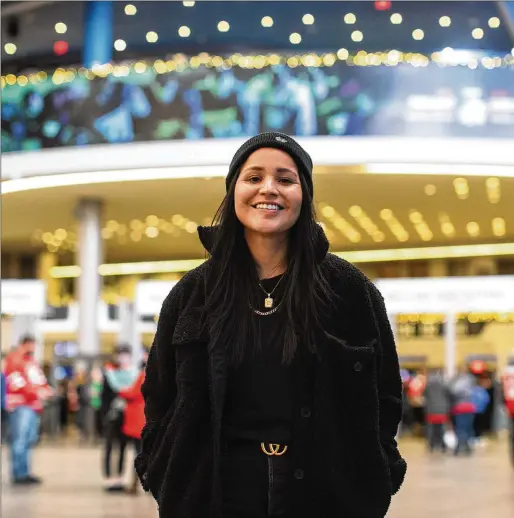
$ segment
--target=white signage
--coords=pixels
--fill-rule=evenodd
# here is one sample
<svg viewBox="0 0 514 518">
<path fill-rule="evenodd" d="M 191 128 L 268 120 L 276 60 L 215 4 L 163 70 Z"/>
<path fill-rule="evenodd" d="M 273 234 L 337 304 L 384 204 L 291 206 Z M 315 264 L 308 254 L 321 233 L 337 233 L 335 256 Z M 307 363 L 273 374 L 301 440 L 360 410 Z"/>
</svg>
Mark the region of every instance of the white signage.
<svg viewBox="0 0 514 518">
<path fill-rule="evenodd" d="M 135 306 L 136 314 L 142 316 L 154 316 L 159 314 L 164 300 L 178 281 L 151 281 L 141 281 L 136 285 Z"/>
<path fill-rule="evenodd" d="M 378 279 L 376 285 L 384 297 L 388 314 L 430 313 L 434 314 L 452 312 L 492 312 L 505 313 L 514 311 L 514 276 L 497 276 L 428 278 Z"/>
<path fill-rule="evenodd" d="M 43 316 L 46 311 L 46 285 L 44 281 L 36 280 L 19 280 L 10 279 L 1 281 L 1 313 L 11 315 L 24 315 Z"/>
</svg>

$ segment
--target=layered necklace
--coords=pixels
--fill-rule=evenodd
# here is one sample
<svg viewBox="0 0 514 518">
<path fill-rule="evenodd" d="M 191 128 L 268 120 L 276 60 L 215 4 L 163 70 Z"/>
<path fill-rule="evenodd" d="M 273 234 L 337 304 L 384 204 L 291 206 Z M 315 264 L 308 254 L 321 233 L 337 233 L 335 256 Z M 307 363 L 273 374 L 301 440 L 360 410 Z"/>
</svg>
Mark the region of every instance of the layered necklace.
<svg viewBox="0 0 514 518">
<path fill-rule="evenodd" d="M 284 273 L 280 278 L 271 292 L 268 292 L 262 285 L 259 281 L 259 286 L 262 291 L 267 295 L 264 301 L 264 307 L 268 309 L 268 311 L 260 311 L 253 308 L 254 313 L 260 316 L 267 316 L 273 314 L 278 310 L 282 303 L 282 301 L 275 306 L 274 305 L 275 302 L 273 297 L 272 297 L 277 288 L 280 284 L 285 275 Z"/>
</svg>

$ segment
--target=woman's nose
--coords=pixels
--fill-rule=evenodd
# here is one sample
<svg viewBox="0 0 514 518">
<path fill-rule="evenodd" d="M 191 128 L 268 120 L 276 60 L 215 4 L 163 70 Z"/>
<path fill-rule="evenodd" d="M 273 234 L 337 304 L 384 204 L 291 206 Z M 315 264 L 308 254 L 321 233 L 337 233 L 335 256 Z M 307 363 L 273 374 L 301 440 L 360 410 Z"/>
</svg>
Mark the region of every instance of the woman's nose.
<svg viewBox="0 0 514 518">
<path fill-rule="evenodd" d="M 268 178 L 264 179 L 261 185 L 261 192 L 264 193 L 270 193 L 277 192 L 277 184 L 275 180 L 276 179 L 269 177 L 271 178 Z"/>
</svg>

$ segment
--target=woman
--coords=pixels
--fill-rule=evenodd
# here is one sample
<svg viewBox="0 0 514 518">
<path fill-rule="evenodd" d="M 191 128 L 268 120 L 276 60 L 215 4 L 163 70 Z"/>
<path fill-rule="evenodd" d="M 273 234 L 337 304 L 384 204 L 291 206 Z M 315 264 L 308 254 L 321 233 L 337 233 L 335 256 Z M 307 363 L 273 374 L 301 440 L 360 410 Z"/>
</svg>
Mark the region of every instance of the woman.
<svg viewBox="0 0 514 518">
<path fill-rule="evenodd" d="M 363 274 L 347 262 L 328 253 L 328 243 L 315 218 L 313 204 L 312 162 L 308 154 L 291 137 L 278 133 L 264 133 L 246 141 L 233 158 L 226 181 L 227 193 L 215 218 L 216 226 L 199 229 L 200 239 L 211 256 L 206 263 L 185 275 L 164 300 L 142 390 L 145 400 L 146 425 L 142 437 L 142 451 L 135 463 L 144 488 L 152 493 L 159 505 L 160 518 L 259 518 L 278 516 L 301 518 L 384 518 L 391 500 L 403 481 L 406 467 L 394 441 L 401 415 L 401 381 L 394 341 L 381 295 Z"/>
</svg>

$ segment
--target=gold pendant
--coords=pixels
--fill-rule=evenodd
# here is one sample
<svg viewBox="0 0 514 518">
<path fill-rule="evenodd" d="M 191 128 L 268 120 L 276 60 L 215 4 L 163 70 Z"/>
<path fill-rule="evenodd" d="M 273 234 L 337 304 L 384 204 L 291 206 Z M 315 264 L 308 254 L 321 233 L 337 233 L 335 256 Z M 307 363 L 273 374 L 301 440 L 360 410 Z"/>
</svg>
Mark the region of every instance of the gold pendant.
<svg viewBox="0 0 514 518">
<path fill-rule="evenodd" d="M 268 309 L 273 307 L 273 302 L 274 302 L 273 298 L 269 297 L 267 297 L 264 302 L 264 304 L 265 308 L 269 308 Z"/>
</svg>

